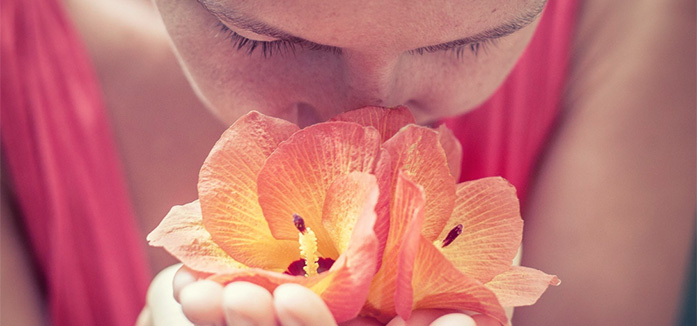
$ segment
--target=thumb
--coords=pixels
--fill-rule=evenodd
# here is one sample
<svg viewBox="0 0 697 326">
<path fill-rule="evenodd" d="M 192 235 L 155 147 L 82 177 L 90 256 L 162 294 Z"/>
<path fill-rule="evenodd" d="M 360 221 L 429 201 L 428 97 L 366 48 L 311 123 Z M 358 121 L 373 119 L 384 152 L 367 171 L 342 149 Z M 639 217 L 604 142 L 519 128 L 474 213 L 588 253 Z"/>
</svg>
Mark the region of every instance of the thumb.
<svg viewBox="0 0 697 326">
<path fill-rule="evenodd" d="M 179 269 L 179 265 L 173 265 L 163 270 L 154 278 L 149 287 L 146 299 L 146 306 L 143 313 L 139 317 L 138 322 L 141 323 L 141 318 L 144 319 L 145 325 L 150 325 L 157 326 L 161 325 L 182 326 L 188 326 L 192 325 L 184 315 L 180 306 L 175 300 L 172 294 L 173 288 L 172 284 L 175 273 Z"/>
</svg>

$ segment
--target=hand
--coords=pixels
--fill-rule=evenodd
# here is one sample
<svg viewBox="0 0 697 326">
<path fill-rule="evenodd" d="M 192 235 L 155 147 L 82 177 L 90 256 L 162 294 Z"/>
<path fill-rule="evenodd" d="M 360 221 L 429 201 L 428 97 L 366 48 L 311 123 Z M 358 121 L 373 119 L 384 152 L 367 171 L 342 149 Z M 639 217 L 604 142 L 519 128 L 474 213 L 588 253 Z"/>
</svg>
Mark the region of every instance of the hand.
<svg viewBox="0 0 697 326">
<path fill-rule="evenodd" d="M 137 321 L 135 326 L 156 326 L 160 325 L 183 326 L 189 326 L 193 325 L 184 315 L 180 305 L 175 300 L 173 296 L 173 279 L 176 273 L 180 268 L 182 264 L 176 264 L 169 267 L 163 270 L 154 278 L 149 287 L 146 299 L 146 304 Z"/>
<path fill-rule="evenodd" d="M 471 316 L 464 313 L 456 312 L 449 310 L 425 309 L 414 311 L 410 319 L 406 321 L 400 317 L 396 317 L 389 322 L 386 326 L 472 326 L 500 326 L 501 324 L 492 318 L 484 315 L 473 315 Z"/>
<path fill-rule="evenodd" d="M 182 267 L 172 279 L 174 296 L 181 304 L 181 309 L 186 317 L 197 325 L 257 325 L 261 326 L 330 325 L 336 325 L 331 313 L 322 300 L 310 290 L 297 284 L 285 284 L 278 287 L 272 295 L 266 289 L 247 282 L 236 282 L 229 284 L 224 287 L 217 283 L 201 279 L 207 276 Z"/>
<path fill-rule="evenodd" d="M 203 279 L 209 275 L 196 272 L 180 265 L 173 265 L 159 273 L 149 288 L 146 306 L 136 325 L 145 326 L 171 325 L 177 326 L 204 325 L 257 325 L 261 326 L 330 325 L 337 325 L 325 304 L 318 296 L 308 289 L 296 284 L 284 284 L 275 290 L 273 296 L 263 288 L 247 282 L 235 282 L 224 287 L 217 283 Z M 441 310 L 421 310 L 414 312 L 408 322 L 398 317 L 389 322 L 386 326 L 461 326 L 499 326 L 498 322 L 488 317 L 480 315 L 470 316 L 464 314 Z M 370 318 L 361 317 L 342 323 L 341 326 L 381 326 L 382 324 Z"/>
</svg>

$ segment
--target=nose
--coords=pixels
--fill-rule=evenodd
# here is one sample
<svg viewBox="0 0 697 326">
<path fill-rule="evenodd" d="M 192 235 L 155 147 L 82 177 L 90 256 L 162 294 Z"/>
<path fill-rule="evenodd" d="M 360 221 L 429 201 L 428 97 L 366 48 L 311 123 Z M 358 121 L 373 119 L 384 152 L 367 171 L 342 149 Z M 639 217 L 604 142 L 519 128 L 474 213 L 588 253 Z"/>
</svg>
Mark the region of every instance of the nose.
<svg viewBox="0 0 697 326">
<path fill-rule="evenodd" d="M 345 111 L 368 105 L 383 106 L 389 107 L 404 104 L 408 101 L 407 90 L 404 86 L 404 81 L 401 77 L 403 73 L 403 62 L 401 54 L 369 53 L 359 53 L 348 50 L 342 54 L 341 69 L 343 79 L 342 88 L 345 98 Z"/>
</svg>

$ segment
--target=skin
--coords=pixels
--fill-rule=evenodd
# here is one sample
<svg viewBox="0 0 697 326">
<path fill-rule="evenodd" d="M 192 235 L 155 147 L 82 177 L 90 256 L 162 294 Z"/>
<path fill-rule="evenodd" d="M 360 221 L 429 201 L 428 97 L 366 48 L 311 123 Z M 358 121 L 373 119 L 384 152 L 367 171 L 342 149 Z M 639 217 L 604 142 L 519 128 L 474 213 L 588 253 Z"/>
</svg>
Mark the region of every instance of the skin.
<svg viewBox="0 0 697 326">
<path fill-rule="evenodd" d="M 468 51 L 460 58 L 448 51 L 415 55 L 407 51 L 472 36 L 540 7 L 540 1 L 490 1 L 483 4 L 476 1 L 446 1 L 439 3 L 392 1 L 292 1 L 280 7 L 274 1 L 201 1 L 214 11 L 234 11 L 235 15 L 267 24 L 290 34 L 318 44 L 340 48 L 341 56 L 327 51 L 296 48 L 295 54 L 275 55 L 265 58 L 257 51 L 251 55 L 235 49 L 219 28 L 221 22 L 234 31 L 255 40 L 274 40 L 244 28 L 219 15 L 214 15 L 195 0 L 161 0 L 156 2 L 172 40 L 190 79 L 209 108 L 226 124 L 230 124 L 251 108 L 304 125 L 325 120 L 341 112 L 368 105 L 394 106 L 403 103 L 411 108 L 419 122 L 425 123 L 441 117 L 462 113 L 486 99 L 502 81 L 530 39 L 536 24 L 532 24 L 518 32 L 498 40 L 496 50 L 478 57 Z M 481 16 L 491 16 L 486 21 Z M 361 17 L 362 24 L 354 17 Z"/>
<path fill-rule="evenodd" d="M 483 100 L 500 84 L 532 33 L 533 25 L 504 38 L 476 57 L 468 53 L 461 58 L 449 52 L 409 55 L 408 50 L 468 36 L 491 24 L 497 24 L 526 5 L 526 1 L 461 1 L 441 12 L 442 4 L 403 13 L 388 1 L 373 4 L 391 15 L 370 16 L 370 6 L 345 1 L 343 10 L 327 10 L 336 3 L 307 1 L 308 8 L 285 6 L 282 13 L 264 1 L 234 3 L 248 15 L 316 43 L 342 47 L 343 55 L 302 50 L 294 56 L 250 56 L 233 50 L 229 39 L 215 37 L 216 19 L 192 0 L 159 0 L 157 4 L 196 93 L 192 91 L 167 43 L 167 35 L 152 7 L 140 2 L 71 0 L 67 5 L 93 58 L 116 133 L 143 234 L 151 231 L 172 205 L 195 198 L 197 168 L 226 125 L 251 107 L 304 125 L 325 119 L 341 111 L 369 104 L 408 104 L 422 124 L 443 116 L 465 112 Z M 541 163 L 526 213 L 523 264 L 559 275 L 565 283 L 548 291 L 535 306 L 517 309 L 513 325 L 669 325 L 675 323 L 694 234 L 695 186 L 695 47 L 695 1 L 585 0 L 579 10 L 570 80 L 564 101 L 564 117 Z M 251 307 L 237 306 L 246 295 L 267 298 L 266 312 L 313 310 L 313 300 L 300 290 L 266 294 L 251 287 L 234 289 L 196 288 L 198 275 L 184 271 L 173 288 L 188 314 L 219 307 L 219 313 L 207 314 L 218 321 L 253 312 Z M 44 308 L 30 272 L 7 269 L 25 265 L 3 264 L 2 276 L 27 297 L 22 299 L 24 309 L 3 310 L 2 321 L 25 325 L 39 324 Z M 140 324 L 178 325 L 158 319 L 181 310 L 172 299 L 172 288 L 173 270 L 154 279 Z M 160 270 L 174 262 L 161 250 L 149 249 L 153 270 Z M 198 307 L 187 308 L 185 296 L 220 292 Z M 10 257 L 5 251 L 23 251 L 20 240 L 3 236 L 3 257 Z M 341 17 L 361 17 L 367 24 Z M 3 211 L 3 227 L 8 218 L 13 214 Z M 286 295 L 297 300 L 287 306 Z M 401 31 L 411 31 L 410 37 L 400 36 Z M 11 239 L 18 246 L 4 246 Z"/>
<path fill-rule="evenodd" d="M 341 112 L 367 105 L 391 106 L 404 103 L 411 108 L 419 122 L 427 123 L 440 117 L 462 113 L 480 103 L 493 92 L 510 70 L 532 35 L 538 19 L 531 19 L 527 26 L 513 34 L 497 40 L 497 51 L 479 56 L 467 51 L 459 58 L 452 52 L 444 51 L 422 54 L 410 54 L 410 50 L 439 44 L 478 34 L 541 7 L 541 1 L 494 1 L 482 4 L 475 1 L 432 3 L 393 1 L 370 2 L 356 1 L 292 1 L 281 7 L 271 1 L 207 1 L 163 0 L 156 3 L 189 79 L 208 108 L 226 124 L 230 124 L 250 108 L 260 108 L 265 113 L 305 125 L 325 120 Z M 270 315 L 273 307 L 281 324 L 293 325 L 292 319 L 308 325 L 322 325 L 331 323 L 331 317 L 323 303 L 314 296 L 291 286 L 280 287 L 274 294 L 273 304 L 268 305 L 267 313 L 255 318 L 230 302 L 245 300 L 226 300 L 228 309 L 218 309 L 222 289 L 203 281 L 184 287 L 179 298 L 186 315 L 197 323 L 220 323 L 220 312 L 224 310 L 228 320 L 254 320 L 261 324 L 273 323 L 257 319 Z M 315 43 L 342 49 L 340 54 L 327 51 L 297 48 L 294 54 L 280 52 L 264 57 L 260 51 L 251 54 L 235 49 L 223 33 L 214 33 L 221 23 L 234 32 L 256 41 L 273 41 L 279 38 L 261 34 L 221 13 L 234 10 L 234 17 L 241 17 L 269 25 L 286 33 Z M 246 297 L 251 289 L 246 288 L 239 292 L 229 291 L 227 298 Z M 375 23 L 356 24 L 356 17 L 361 17 L 362 21 Z M 308 296 L 304 305 L 295 297 Z M 211 298 L 217 298 L 209 305 L 203 305 Z M 393 13 L 385 18 L 384 11 Z M 425 320 L 419 324 L 431 323 Z"/>
</svg>

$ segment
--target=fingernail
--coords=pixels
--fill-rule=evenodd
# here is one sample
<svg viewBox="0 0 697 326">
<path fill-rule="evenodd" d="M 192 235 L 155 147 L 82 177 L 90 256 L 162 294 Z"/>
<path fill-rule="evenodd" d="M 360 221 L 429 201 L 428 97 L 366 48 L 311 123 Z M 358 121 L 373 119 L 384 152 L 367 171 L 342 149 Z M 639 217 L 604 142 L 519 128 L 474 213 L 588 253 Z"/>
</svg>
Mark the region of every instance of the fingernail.
<svg viewBox="0 0 697 326">
<path fill-rule="evenodd" d="M 227 324 L 231 325 L 240 326 L 254 326 L 257 324 L 248 317 L 234 310 L 226 310 L 225 312 L 225 316 Z"/>
<path fill-rule="evenodd" d="M 284 319 L 283 323 L 283 326 L 303 326 L 303 324 L 298 321 L 294 319 Z"/>
<path fill-rule="evenodd" d="M 281 323 L 280 324 L 284 326 L 304 326 L 304 324 L 297 320 L 297 318 L 291 313 L 287 311 L 281 310 L 276 310 L 278 319 Z"/>
</svg>

